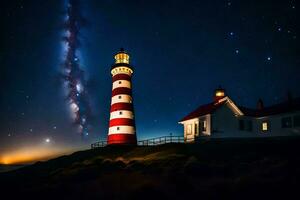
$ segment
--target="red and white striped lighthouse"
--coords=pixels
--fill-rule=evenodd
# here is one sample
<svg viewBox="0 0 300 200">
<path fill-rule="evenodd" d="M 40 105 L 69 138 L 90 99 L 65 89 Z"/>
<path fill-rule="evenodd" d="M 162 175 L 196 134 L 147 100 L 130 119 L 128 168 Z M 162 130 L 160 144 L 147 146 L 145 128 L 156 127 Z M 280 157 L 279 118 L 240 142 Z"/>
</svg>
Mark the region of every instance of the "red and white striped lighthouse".
<svg viewBox="0 0 300 200">
<path fill-rule="evenodd" d="M 115 56 L 115 64 L 111 67 L 112 81 L 112 93 L 110 114 L 109 131 L 107 144 L 131 144 L 135 145 L 137 144 L 134 114 L 132 94 L 132 84 L 131 80 L 133 72 L 133 70 L 129 63 L 129 55 L 122 48 Z"/>
</svg>

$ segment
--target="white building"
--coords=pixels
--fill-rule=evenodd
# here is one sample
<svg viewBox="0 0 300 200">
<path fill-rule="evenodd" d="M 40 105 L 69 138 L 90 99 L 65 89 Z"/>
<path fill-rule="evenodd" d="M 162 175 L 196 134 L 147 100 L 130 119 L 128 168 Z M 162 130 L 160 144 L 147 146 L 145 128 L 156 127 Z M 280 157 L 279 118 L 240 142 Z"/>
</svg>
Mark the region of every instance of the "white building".
<svg viewBox="0 0 300 200">
<path fill-rule="evenodd" d="M 268 107 L 263 107 L 263 102 L 259 100 L 257 109 L 253 109 L 237 106 L 229 97 L 225 95 L 225 90 L 220 88 L 215 91 L 213 102 L 199 107 L 183 118 L 179 123 L 183 125 L 184 129 L 184 137 L 186 142 L 193 142 L 195 139 L 203 137 L 220 138 L 254 137 L 290 136 L 300 136 L 300 100 L 299 98 Z"/>
</svg>

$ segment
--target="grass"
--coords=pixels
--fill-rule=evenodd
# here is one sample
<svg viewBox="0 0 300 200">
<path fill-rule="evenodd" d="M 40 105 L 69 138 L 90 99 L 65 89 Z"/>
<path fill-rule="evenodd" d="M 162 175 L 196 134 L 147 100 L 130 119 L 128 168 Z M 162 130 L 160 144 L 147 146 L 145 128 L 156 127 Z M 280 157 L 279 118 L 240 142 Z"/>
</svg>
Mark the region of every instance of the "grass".
<svg viewBox="0 0 300 200">
<path fill-rule="evenodd" d="M 94 198 L 111 199 L 181 199 L 198 197 L 202 199 L 244 199 L 281 198 L 288 199 L 293 195 L 297 195 L 298 183 L 300 176 L 299 137 L 274 139 L 220 140 L 202 141 L 196 144 L 169 144 L 151 147 L 113 146 L 97 149 L 78 152 L 68 156 L 64 156 L 44 162 L 40 162 L 14 171 L 0 174 L 0 188 L 7 194 L 14 194 L 13 198 L 30 196 L 31 198 L 56 199 L 90 199 Z"/>
</svg>

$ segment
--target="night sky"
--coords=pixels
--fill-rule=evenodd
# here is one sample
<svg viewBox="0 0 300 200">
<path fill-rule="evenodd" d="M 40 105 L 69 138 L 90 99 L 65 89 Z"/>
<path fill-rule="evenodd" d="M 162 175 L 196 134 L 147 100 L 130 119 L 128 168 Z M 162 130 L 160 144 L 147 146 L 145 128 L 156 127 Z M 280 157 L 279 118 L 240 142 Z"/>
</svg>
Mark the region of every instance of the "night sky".
<svg viewBox="0 0 300 200">
<path fill-rule="evenodd" d="M 89 137 L 83 142 L 75 129 L 69 113 L 60 73 L 65 52 L 63 48 L 64 21 L 66 17 L 66 1 L 49 1 L 27 0 L 7 1 L 0 4 L 1 39 L 0 54 L 0 163 L 12 162 L 12 157 L 29 157 L 20 161 L 40 158 L 84 147 L 93 142 L 106 139 L 108 127 L 111 91 L 111 82 L 110 67 L 114 61 L 113 56 L 122 47 L 131 55 L 130 60 L 134 70 L 133 82 L 134 104 L 138 139 L 148 138 L 171 134 L 182 135 L 182 127 L 176 122 L 198 106 L 212 101 L 213 90 L 220 85 L 226 89 L 228 95 L 239 105 L 255 107 L 258 98 L 262 98 L 266 106 L 286 100 L 288 90 L 296 97 L 300 95 L 299 18 L 297 13 L 298 7 L 295 1 L 289 0 L 265 1 L 267 0 L 245 1 L 206 0 L 200 1 L 177 1 L 173 0 L 155 1 L 132 0 L 128 1 L 116 0 L 92 0 L 80 1 L 80 12 L 84 19 L 79 31 L 80 41 L 80 64 L 86 75 L 88 93 L 92 113 Z"/>
</svg>

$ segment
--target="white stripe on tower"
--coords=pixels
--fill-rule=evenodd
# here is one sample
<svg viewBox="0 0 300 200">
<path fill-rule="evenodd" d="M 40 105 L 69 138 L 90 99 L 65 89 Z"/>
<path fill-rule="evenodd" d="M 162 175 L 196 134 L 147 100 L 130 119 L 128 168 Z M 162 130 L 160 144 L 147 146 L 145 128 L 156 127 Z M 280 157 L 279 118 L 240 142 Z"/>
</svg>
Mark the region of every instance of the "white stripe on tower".
<svg viewBox="0 0 300 200">
<path fill-rule="evenodd" d="M 132 126 L 127 126 L 121 125 L 123 126 L 114 126 L 109 128 L 109 134 L 133 134 L 135 132 L 135 128 Z"/>
<path fill-rule="evenodd" d="M 111 101 L 111 105 L 115 104 L 116 103 L 132 103 L 132 99 L 131 95 L 121 94 L 117 95 L 116 95 L 112 97 Z"/>
<path fill-rule="evenodd" d="M 131 87 L 131 82 L 127 80 L 116 80 L 118 81 L 114 81 L 113 84 L 113 89 L 120 87 L 132 88 Z"/>
<path fill-rule="evenodd" d="M 120 110 L 116 111 L 112 112 L 111 111 L 110 116 L 111 121 L 112 119 L 123 118 L 133 119 L 134 117 L 133 113 L 132 111 L 124 110 Z"/>
</svg>

